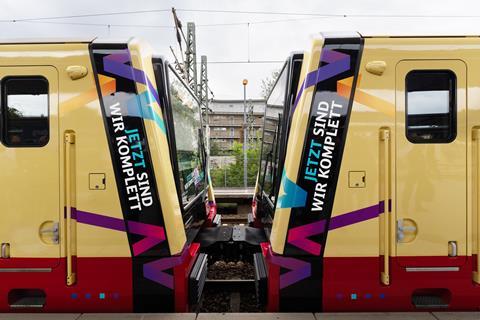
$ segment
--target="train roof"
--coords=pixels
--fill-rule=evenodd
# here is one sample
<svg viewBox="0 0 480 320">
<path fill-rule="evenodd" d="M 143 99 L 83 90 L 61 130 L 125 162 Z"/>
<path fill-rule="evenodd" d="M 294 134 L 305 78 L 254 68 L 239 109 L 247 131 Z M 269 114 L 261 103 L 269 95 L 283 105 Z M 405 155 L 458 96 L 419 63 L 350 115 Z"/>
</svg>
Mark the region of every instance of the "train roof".
<svg viewBox="0 0 480 320">
<path fill-rule="evenodd" d="M 95 42 L 100 43 L 126 43 L 130 42 L 133 38 L 119 38 L 121 39 L 113 38 L 102 38 L 94 37 L 62 38 L 43 38 L 6 38 L 0 39 L 0 45 L 3 44 L 52 44 L 75 43 L 90 43 Z"/>
<path fill-rule="evenodd" d="M 120 39 L 110 38 L 100 38 L 91 36 L 93 37 L 70 37 L 48 38 L 0 38 L 0 45 L 5 44 L 51 44 L 74 43 L 90 43 L 94 42 L 109 43 L 129 43 L 133 38 L 124 38 Z M 359 35 L 364 38 L 479 38 L 480 35 L 476 34 L 455 35 L 455 34 L 450 35 L 446 34 L 386 34 L 362 32 L 320 32 L 323 36 L 344 37 Z"/>
<path fill-rule="evenodd" d="M 51 44 L 72 43 L 89 43 L 95 40 L 95 37 L 84 37 L 82 38 L 8 38 L 0 39 L 0 44 Z"/>
<path fill-rule="evenodd" d="M 385 33 L 372 32 L 350 31 L 329 31 L 325 32 L 319 31 L 320 35 L 324 37 L 337 38 L 344 38 L 355 37 L 359 36 L 363 38 L 413 38 L 411 39 L 420 38 L 479 38 L 480 36 L 479 34 L 437 34 L 433 33 L 429 34 L 428 33 L 408 34 L 403 33 L 399 32 Z"/>
<path fill-rule="evenodd" d="M 390 34 L 391 35 L 385 34 L 370 34 L 360 33 L 361 37 L 366 38 L 419 38 L 479 38 L 480 36 L 480 35 L 429 35 L 425 34 L 421 35 L 394 34 L 396 35 Z"/>
</svg>

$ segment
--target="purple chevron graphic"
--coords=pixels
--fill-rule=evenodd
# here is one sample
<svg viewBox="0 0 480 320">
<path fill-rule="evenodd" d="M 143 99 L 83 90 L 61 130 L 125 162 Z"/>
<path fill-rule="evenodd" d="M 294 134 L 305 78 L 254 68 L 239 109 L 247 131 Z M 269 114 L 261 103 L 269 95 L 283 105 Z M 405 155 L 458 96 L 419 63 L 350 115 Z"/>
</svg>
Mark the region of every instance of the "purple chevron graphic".
<svg viewBox="0 0 480 320">
<path fill-rule="evenodd" d="M 290 271 L 280 275 L 280 289 L 282 289 L 311 276 L 311 264 L 305 261 L 299 259 L 287 257 L 277 256 L 269 252 L 269 257 L 272 263 L 277 265 Z"/>
<path fill-rule="evenodd" d="M 321 244 L 308 239 L 308 237 L 319 234 L 323 233 L 325 229 L 326 220 L 319 220 L 319 221 L 293 228 L 289 230 L 287 241 L 291 244 L 311 254 L 316 256 L 320 255 L 321 251 Z"/>
<path fill-rule="evenodd" d="M 350 69 L 350 56 L 346 54 L 336 51 L 323 48 L 320 59 L 321 62 L 327 62 L 328 64 L 320 67 L 316 70 L 309 73 L 307 75 L 303 82 L 297 95 L 292 110 L 292 115 L 295 110 L 304 90 L 310 87 L 315 85 L 320 82 L 330 78 L 341 73 Z"/>
<path fill-rule="evenodd" d="M 111 54 L 103 58 L 104 66 L 105 71 L 127 79 L 146 85 L 154 97 L 157 103 L 160 105 L 159 95 L 155 87 L 148 78 L 144 71 L 137 69 L 132 66 L 125 64 L 131 61 L 130 53 L 128 49 L 124 49 L 119 53 Z"/>
<path fill-rule="evenodd" d="M 129 233 L 146 236 L 145 238 L 133 244 L 133 250 L 134 256 L 137 256 L 148 250 L 158 244 L 166 240 L 165 232 L 163 227 L 132 221 L 128 221 L 128 227 Z"/>
<path fill-rule="evenodd" d="M 163 227 L 132 221 L 128 221 L 127 224 L 129 233 L 145 236 L 145 238 L 133 244 L 133 250 L 134 256 L 137 256 L 158 244 L 166 240 L 165 231 Z M 77 220 L 78 223 L 81 223 L 95 226 L 114 230 L 126 232 L 125 221 L 121 219 L 93 213 L 77 210 L 72 210 L 72 218 Z"/>
<path fill-rule="evenodd" d="M 290 229 L 288 234 L 287 241 L 288 243 L 297 247 L 313 255 L 320 255 L 321 251 L 321 245 L 307 238 L 324 232 L 326 227 L 326 220 L 321 220 L 315 222 Z M 375 205 L 336 216 L 330 219 L 328 230 L 333 230 L 375 218 L 380 214 L 384 212 L 384 203 L 383 201 Z"/>
<path fill-rule="evenodd" d="M 307 238 L 322 233 L 326 230 L 326 220 L 321 220 L 309 224 L 290 229 L 287 242 L 313 255 L 319 256 L 321 252 L 321 245 Z M 293 258 L 274 255 L 270 250 L 269 257 L 272 263 L 284 268 L 290 270 L 280 276 L 280 288 L 282 289 L 306 278 L 310 277 L 311 273 L 311 264 L 305 261 Z M 382 200 L 379 204 L 357 210 L 334 217 L 330 220 L 329 231 L 375 218 L 380 214 L 384 212 L 384 203 Z"/>
<path fill-rule="evenodd" d="M 332 218 L 330 222 L 329 229 L 330 230 L 338 229 L 343 227 L 361 222 L 375 218 L 379 215 L 384 212 L 384 203 L 382 200 L 379 204 L 357 210 L 337 216 Z"/>
<path fill-rule="evenodd" d="M 183 263 L 188 254 L 187 246 L 182 251 L 180 255 L 176 256 L 163 258 L 144 264 L 143 271 L 144 277 L 167 287 L 171 289 L 175 288 L 174 287 L 174 277 L 166 272 L 165 271 Z"/>
<path fill-rule="evenodd" d="M 108 229 L 126 232 L 126 228 L 124 220 L 103 215 L 77 210 L 72 208 L 72 216 L 71 214 L 72 219 L 76 219 L 78 223 L 86 224 Z"/>
</svg>

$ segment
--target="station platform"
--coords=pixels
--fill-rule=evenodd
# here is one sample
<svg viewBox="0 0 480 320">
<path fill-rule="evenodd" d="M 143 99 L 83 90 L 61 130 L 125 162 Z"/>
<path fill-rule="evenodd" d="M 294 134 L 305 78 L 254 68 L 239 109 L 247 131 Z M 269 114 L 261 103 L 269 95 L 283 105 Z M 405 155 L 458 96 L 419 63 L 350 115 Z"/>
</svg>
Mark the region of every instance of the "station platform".
<svg viewBox="0 0 480 320">
<path fill-rule="evenodd" d="M 294 313 L 201 313 L 197 314 L 193 313 L 171 314 L 73 314 L 31 314 L 26 313 L 20 314 L 0 314 L 0 320 L 45 320 L 49 319 L 56 320 L 138 320 L 361 320 L 463 320 L 480 320 L 480 312 L 421 312 L 403 313 L 398 313 Z"/>
<path fill-rule="evenodd" d="M 227 199 L 250 199 L 252 198 L 255 191 L 255 189 L 253 188 L 215 188 L 215 198 L 224 200 Z"/>
</svg>

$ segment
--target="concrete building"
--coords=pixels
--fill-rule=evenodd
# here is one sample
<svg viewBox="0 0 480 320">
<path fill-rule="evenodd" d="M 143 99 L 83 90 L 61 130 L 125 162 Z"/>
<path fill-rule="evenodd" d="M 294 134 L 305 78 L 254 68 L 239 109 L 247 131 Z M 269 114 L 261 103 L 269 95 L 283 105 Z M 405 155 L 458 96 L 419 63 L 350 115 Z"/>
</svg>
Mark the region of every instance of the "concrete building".
<svg viewBox="0 0 480 320">
<path fill-rule="evenodd" d="M 243 143 L 243 134 L 244 100 L 213 100 L 209 105 L 211 112 L 209 115 L 210 137 L 210 142 L 211 146 L 217 146 L 220 150 L 225 151 L 231 150 L 232 146 L 235 141 Z M 261 132 L 263 121 L 265 101 L 257 99 L 255 100 L 247 100 L 247 113 L 249 122 L 247 126 L 249 129 L 249 136 L 260 139 L 262 138 Z"/>
</svg>

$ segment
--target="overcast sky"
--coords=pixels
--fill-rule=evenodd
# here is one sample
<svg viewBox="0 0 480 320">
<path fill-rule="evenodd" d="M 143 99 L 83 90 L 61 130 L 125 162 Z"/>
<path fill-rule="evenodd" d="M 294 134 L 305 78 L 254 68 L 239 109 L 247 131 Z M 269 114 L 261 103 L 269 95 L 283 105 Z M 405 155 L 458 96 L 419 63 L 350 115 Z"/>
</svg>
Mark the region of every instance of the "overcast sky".
<svg viewBox="0 0 480 320">
<path fill-rule="evenodd" d="M 169 45 L 179 53 L 174 31 L 172 15 L 169 9 L 173 6 L 178 9 L 178 15 L 185 27 L 188 21 L 196 22 L 197 33 L 197 55 L 208 55 L 209 84 L 217 99 L 234 98 L 243 98 L 242 78 L 249 79 L 247 97 L 259 98 L 261 80 L 280 68 L 284 59 L 293 51 L 303 50 L 308 47 L 309 37 L 319 31 L 358 31 L 368 34 L 395 35 L 402 34 L 424 34 L 443 35 L 480 34 L 480 0 L 458 0 L 452 1 L 436 0 L 345 0 L 341 1 L 305 0 L 147 0 L 126 1 L 122 0 L 0 0 L 0 21 L 9 20 L 145 10 L 168 10 L 164 12 L 151 12 L 122 15 L 68 18 L 17 22 L 0 22 L 0 38 L 75 37 L 93 36 L 117 38 L 139 37 L 148 41 L 157 52 L 172 61 Z M 392 15 L 467 16 L 462 18 L 452 17 L 433 18 L 429 17 L 392 17 Z M 353 15 L 357 17 L 320 17 L 307 14 Z M 207 10 L 246 11 L 250 13 L 214 13 Z M 239 62 L 248 61 L 271 61 L 268 63 L 219 63 L 224 62 Z M 304 15 L 266 14 L 265 12 L 300 13 Z M 359 17 L 359 15 L 391 15 L 388 17 Z M 183 11 L 187 9 L 196 9 L 205 11 Z M 142 25 L 140 26 L 117 26 L 121 25 Z M 252 12 L 264 12 L 258 15 Z"/>
</svg>

